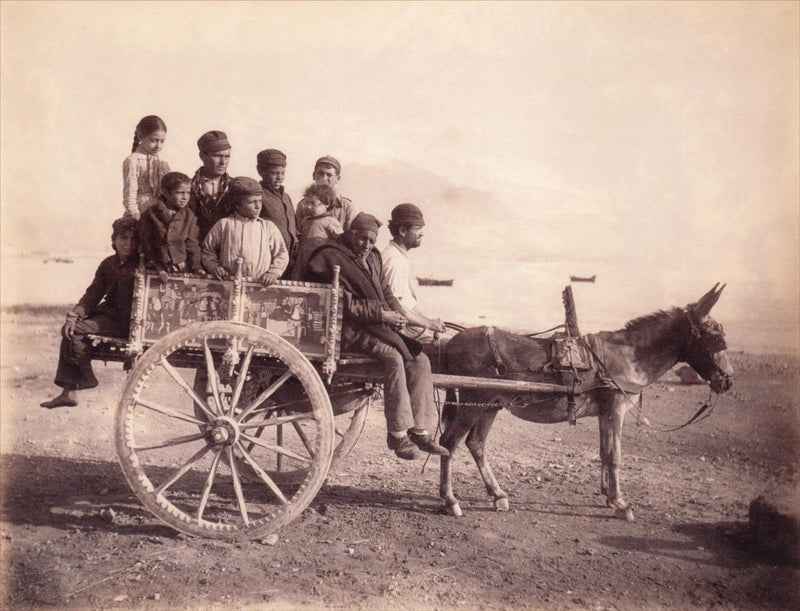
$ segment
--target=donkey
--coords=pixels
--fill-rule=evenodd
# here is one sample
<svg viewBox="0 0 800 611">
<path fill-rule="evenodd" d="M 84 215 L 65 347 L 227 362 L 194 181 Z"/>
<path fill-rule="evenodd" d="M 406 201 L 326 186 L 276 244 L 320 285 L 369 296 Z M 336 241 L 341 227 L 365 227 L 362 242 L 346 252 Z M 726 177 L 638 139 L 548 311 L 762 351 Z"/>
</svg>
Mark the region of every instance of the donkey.
<svg viewBox="0 0 800 611">
<path fill-rule="evenodd" d="M 617 517 L 632 521 L 634 514 L 620 492 L 621 434 L 625 414 L 638 398 L 642 388 L 655 381 L 679 362 L 687 362 L 719 394 L 731 388 L 733 371 L 727 362 L 723 327 L 708 315 L 725 287 L 717 284 L 694 304 L 630 320 L 622 330 L 592 334 L 581 337 L 598 363 L 598 376 L 575 398 L 574 411 L 570 414 L 567 396 L 537 393 L 513 396 L 493 390 L 462 389 L 457 402 L 451 390 L 443 412 L 444 431 L 439 442 L 451 453 L 441 458 L 439 491 L 448 514 L 462 516 L 460 505 L 452 490 L 451 461 L 458 445 L 465 439 L 497 511 L 508 511 L 508 497 L 498 483 L 486 459 L 485 443 L 497 413 L 505 404 L 515 416 L 538 423 L 564 422 L 569 417 L 599 416 L 601 472 L 601 492 Z M 498 377 L 539 382 L 553 382 L 555 373 L 546 369 L 551 357 L 551 339 L 533 338 L 480 327 L 461 331 L 448 342 L 445 351 L 447 373 L 488 378 Z"/>
</svg>

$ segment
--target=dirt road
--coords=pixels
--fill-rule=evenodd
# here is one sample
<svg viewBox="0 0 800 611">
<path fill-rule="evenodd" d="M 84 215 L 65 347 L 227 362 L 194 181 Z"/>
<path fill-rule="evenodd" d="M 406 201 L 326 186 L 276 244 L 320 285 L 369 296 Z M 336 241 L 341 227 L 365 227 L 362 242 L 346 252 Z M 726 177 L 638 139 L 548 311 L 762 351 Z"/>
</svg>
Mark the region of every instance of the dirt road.
<svg viewBox="0 0 800 611">
<path fill-rule="evenodd" d="M 736 373 L 734 389 L 717 400 L 713 415 L 699 424 L 671 433 L 657 433 L 628 419 L 623 442 L 623 493 L 634 505 L 635 523 L 614 519 L 599 495 L 599 464 L 596 420 L 580 420 L 578 425 L 533 425 L 501 412 L 490 439 L 489 457 L 512 505 L 509 513 L 494 512 L 467 451 L 462 448 L 454 467 L 456 491 L 466 515 L 458 519 L 441 514 L 438 496 L 438 461 L 407 463 L 396 459 L 385 447 L 385 425 L 378 405 L 371 414 L 361 440 L 338 472 L 332 473 L 309 510 L 274 540 L 228 543 L 185 537 L 162 525 L 141 507 L 122 476 L 113 444 L 113 415 L 124 377 L 119 364 L 97 367 L 101 388 L 83 393 L 80 407 L 48 411 L 37 404 L 52 395 L 60 317 L 46 311 L 5 313 L 2 328 L 2 597 L 1 608 L 272 609 L 302 608 L 413 609 L 651 609 L 784 609 L 800 607 L 800 571 L 755 553 L 747 531 L 748 504 L 757 495 L 797 503 L 799 448 L 798 362 L 789 358 L 731 354 Z M 675 376 L 645 391 L 644 409 L 654 423 L 678 423 L 688 418 L 708 395 L 705 386 L 681 386 Z"/>
</svg>

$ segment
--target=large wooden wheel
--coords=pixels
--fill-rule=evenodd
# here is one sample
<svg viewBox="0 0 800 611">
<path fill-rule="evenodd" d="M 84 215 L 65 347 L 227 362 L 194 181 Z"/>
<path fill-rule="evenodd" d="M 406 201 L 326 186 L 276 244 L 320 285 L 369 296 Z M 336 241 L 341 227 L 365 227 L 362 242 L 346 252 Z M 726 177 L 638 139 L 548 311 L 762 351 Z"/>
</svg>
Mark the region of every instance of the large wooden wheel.
<svg viewBox="0 0 800 611">
<path fill-rule="evenodd" d="M 164 337 L 149 348 L 134 367 L 121 395 L 116 418 L 116 441 L 121 467 L 133 490 L 145 506 L 164 522 L 183 533 L 225 539 L 261 538 L 297 518 L 316 496 L 328 473 L 334 450 L 334 420 L 331 404 L 319 374 L 299 350 L 270 331 L 242 323 L 208 322 L 193 324 Z M 256 376 L 268 383 L 254 398 L 243 391 Z M 204 392 L 197 391 L 194 381 L 201 373 L 207 382 Z"/>
</svg>

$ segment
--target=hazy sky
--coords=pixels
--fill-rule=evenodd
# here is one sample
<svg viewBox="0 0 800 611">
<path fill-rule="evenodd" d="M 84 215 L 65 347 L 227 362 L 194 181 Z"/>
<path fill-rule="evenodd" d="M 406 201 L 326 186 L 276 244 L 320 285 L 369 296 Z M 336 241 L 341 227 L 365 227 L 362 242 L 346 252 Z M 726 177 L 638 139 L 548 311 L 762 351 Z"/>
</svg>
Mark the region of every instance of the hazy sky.
<svg viewBox="0 0 800 611">
<path fill-rule="evenodd" d="M 2 9 L 2 158 L 2 241 L 4 248 L 106 248 L 109 222 L 121 214 L 121 163 L 129 151 L 135 125 L 144 114 L 159 114 L 169 126 L 163 157 L 174 168 L 191 174 L 199 164 L 195 141 L 206 129 L 226 130 L 234 147 L 230 173 L 255 175 L 254 156 L 262 148 L 279 147 L 290 157 L 286 183 L 293 195 L 309 180 L 314 159 L 328 152 L 347 162 L 380 163 L 397 159 L 425 168 L 458 184 L 491 191 L 508 204 L 551 213 L 616 215 L 618 234 L 608 235 L 656 266 L 719 265 L 720 280 L 763 276 L 780 290 L 798 294 L 800 48 L 798 3 L 452 3 L 55 3 L 3 1 Z M 529 197 L 532 185 L 576 194 L 558 203 Z M 576 200 L 591 210 L 560 210 Z"/>
</svg>

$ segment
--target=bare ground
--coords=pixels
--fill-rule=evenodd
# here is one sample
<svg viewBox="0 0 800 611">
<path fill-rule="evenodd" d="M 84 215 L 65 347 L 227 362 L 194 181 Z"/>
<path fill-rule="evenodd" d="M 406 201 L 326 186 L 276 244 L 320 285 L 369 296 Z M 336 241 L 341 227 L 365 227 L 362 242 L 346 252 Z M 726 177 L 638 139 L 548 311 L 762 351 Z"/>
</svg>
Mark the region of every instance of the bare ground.
<svg viewBox="0 0 800 611">
<path fill-rule="evenodd" d="M 747 528 L 749 502 L 760 494 L 797 507 L 799 435 L 798 364 L 794 358 L 731 354 L 737 373 L 733 390 L 717 400 L 713 416 L 696 425 L 671 433 L 659 433 L 627 420 L 624 440 L 623 491 L 634 507 L 636 522 L 615 520 L 599 494 L 599 464 L 596 420 L 580 420 L 577 426 L 530 424 L 501 412 L 490 438 L 489 458 L 512 503 L 509 513 L 495 513 L 467 451 L 463 447 L 454 464 L 455 484 L 465 515 L 459 519 L 441 514 L 438 496 L 438 461 L 407 463 L 396 459 L 385 447 L 385 428 L 380 406 L 372 412 L 361 440 L 338 472 L 332 473 L 308 511 L 273 541 L 230 543 L 185 537 L 162 525 L 138 503 L 121 473 L 113 442 L 113 414 L 125 375 L 118 364 L 97 367 L 101 388 L 83 393 L 80 407 L 48 411 L 37 404 L 52 395 L 61 313 L 48 309 L 19 310 L 4 313 L 2 331 L 2 519 L 0 530 L 3 609 L 176 609 L 285 608 L 478 609 L 781 609 L 800 608 L 800 570 L 758 553 Z M 645 412 L 654 423 L 679 423 L 688 418 L 708 395 L 704 386 L 682 386 L 672 376 L 645 391 Z"/>
</svg>

